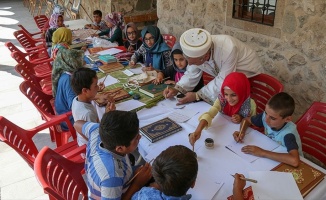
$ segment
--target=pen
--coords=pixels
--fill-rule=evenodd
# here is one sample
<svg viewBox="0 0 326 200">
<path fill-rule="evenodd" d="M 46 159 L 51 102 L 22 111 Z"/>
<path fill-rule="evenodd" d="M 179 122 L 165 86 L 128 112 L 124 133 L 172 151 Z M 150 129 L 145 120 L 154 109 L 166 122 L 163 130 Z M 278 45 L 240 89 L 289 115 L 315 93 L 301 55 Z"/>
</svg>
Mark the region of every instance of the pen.
<svg viewBox="0 0 326 200">
<path fill-rule="evenodd" d="M 104 83 L 106 79 L 108 76 L 108 74 L 106 74 L 106 75 L 102 83 L 103 83 L 103 84 L 105 87 Z"/>
<path fill-rule="evenodd" d="M 141 168 L 126 184 L 127 185 L 129 185 L 139 174 L 142 170 L 144 168 Z M 154 158 L 150 161 L 148 162 L 151 163 L 154 159 Z"/>
<path fill-rule="evenodd" d="M 238 138 L 237 143 L 239 142 L 240 138 L 239 137 L 240 137 L 243 130 L 244 125 L 245 123 L 245 119 L 242 124 L 241 122 L 240 132 L 239 130 Z"/>
<path fill-rule="evenodd" d="M 249 181 L 250 182 L 256 183 L 259 181 L 252 179 L 240 177 L 241 180 Z M 230 175 L 235 178 L 235 176 L 231 174 Z"/>
</svg>

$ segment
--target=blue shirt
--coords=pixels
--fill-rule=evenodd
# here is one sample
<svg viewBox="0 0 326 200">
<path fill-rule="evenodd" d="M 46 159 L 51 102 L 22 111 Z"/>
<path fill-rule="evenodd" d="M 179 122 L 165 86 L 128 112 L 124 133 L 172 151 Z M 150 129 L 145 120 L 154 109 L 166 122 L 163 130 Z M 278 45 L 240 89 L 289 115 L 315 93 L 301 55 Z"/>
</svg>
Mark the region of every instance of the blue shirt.
<svg viewBox="0 0 326 200">
<path fill-rule="evenodd" d="M 130 179 L 132 175 L 132 170 L 130 162 L 128 156 L 121 156 L 114 153 L 104 148 L 101 141 L 99 134 L 99 124 L 97 123 L 88 122 L 83 125 L 82 129 L 82 133 L 88 138 L 89 138 L 87 146 L 85 168 L 86 170 L 87 184 L 89 192 L 89 199 L 99 199 L 110 200 L 121 199 L 121 195 L 129 188 L 126 184 Z"/>
<path fill-rule="evenodd" d="M 56 114 L 60 115 L 68 112 L 71 111 L 72 104 L 73 100 L 75 97 L 76 96 L 72 89 L 70 81 L 70 75 L 66 73 L 62 73 L 59 79 L 57 89 L 55 100 L 55 106 Z M 68 129 L 65 123 L 62 123 L 61 126 L 63 130 L 67 130 Z M 70 118 L 71 123 L 74 124 L 74 120 L 72 116 Z"/>
<path fill-rule="evenodd" d="M 180 197 L 168 196 L 164 194 L 160 191 L 155 188 L 149 187 L 143 187 L 143 188 L 132 196 L 132 200 L 169 200 L 188 200 L 192 197 L 191 196 L 190 194 L 184 195 Z"/>
</svg>

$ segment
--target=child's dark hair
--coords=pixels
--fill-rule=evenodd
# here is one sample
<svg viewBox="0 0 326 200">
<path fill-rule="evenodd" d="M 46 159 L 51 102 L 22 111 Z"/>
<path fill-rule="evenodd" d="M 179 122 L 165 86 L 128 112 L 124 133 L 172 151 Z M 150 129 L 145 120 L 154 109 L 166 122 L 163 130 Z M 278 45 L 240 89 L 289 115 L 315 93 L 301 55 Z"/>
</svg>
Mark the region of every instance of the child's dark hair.
<svg viewBox="0 0 326 200">
<path fill-rule="evenodd" d="M 183 55 L 183 54 L 182 50 L 178 49 L 175 49 L 172 53 L 172 55 L 176 54 L 180 54 Z"/>
<path fill-rule="evenodd" d="M 293 114 L 295 107 L 295 103 L 293 98 L 288 94 L 284 92 L 280 92 L 272 97 L 268 102 L 267 104 L 270 108 L 276 112 L 279 112 L 280 116 L 283 118 L 290 116 Z"/>
<path fill-rule="evenodd" d="M 100 138 L 105 148 L 111 151 L 115 149 L 117 145 L 118 146 L 126 146 L 126 147 L 130 146 L 131 141 L 135 138 L 138 133 L 139 135 L 139 121 L 136 112 L 122 111 L 115 110 L 105 113 L 102 118 L 99 129 Z"/>
<path fill-rule="evenodd" d="M 102 12 L 99 10 L 95 10 L 94 12 L 93 10 L 93 15 L 99 15 L 97 16 L 102 17 Z"/>
<path fill-rule="evenodd" d="M 94 78 L 98 77 L 97 76 L 95 71 L 88 68 L 82 68 L 84 67 L 80 68 L 79 68 L 73 71 L 73 73 L 71 77 L 71 86 L 74 92 L 78 95 L 82 93 L 82 89 L 85 88 L 90 89 L 91 86 Z"/>
<path fill-rule="evenodd" d="M 180 145 L 175 145 L 177 146 L 172 146 L 163 151 L 154 161 L 152 167 L 152 171 L 153 177 L 155 181 L 159 186 L 161 190 L 165 195 L 179 197 L 185 195 L 188 190 L 194 183 L 197 177 L 198 168 L 198 164 L 197 159 L 195 153 L 188 148 L 184 146 Z"/>
</svg>

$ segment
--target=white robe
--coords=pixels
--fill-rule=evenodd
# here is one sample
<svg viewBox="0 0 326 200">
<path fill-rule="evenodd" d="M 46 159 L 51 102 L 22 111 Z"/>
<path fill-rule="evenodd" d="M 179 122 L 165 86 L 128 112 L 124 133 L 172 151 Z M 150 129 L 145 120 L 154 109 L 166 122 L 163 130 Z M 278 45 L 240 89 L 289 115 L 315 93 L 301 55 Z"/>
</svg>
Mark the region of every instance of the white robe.
<svg viewBox="0 0 326 200">
<path fill-rule="evenodd" d="M 217 98 L 220 93 L 220 89 L 225 77 L 232 72 L 241 72 L 245 74 L 248 78 L 256 75 L 260 73 L 261 68 L 261 64 L 259 59 L 255 52 L 248 46 L 237 39 L 231 36 L 225 35 L 211 35 L 213 44 L 210 60 L 201 65 L 188 65 L 185 73 L 177 84 L 175 88 L 179 90 L 180 92 L 185 93 L 188 91 L 192 91 L 198 83 L 201 77 L 203 71 L 211 75 L 215 78 L 200 90 L 196 93 L 204 100 L 212 105 Z"/>
</svg>

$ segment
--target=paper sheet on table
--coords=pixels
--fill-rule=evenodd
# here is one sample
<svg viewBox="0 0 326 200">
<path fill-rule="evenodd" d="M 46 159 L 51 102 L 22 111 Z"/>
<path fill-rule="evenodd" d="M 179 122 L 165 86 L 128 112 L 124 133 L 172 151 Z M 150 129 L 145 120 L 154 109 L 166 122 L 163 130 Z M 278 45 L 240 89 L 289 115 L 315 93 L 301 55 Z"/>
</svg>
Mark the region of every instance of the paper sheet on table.
<svg viewBox="0 0 326 200">
<path fill-rule="evenodd" d="M 252 132 L 247 133 L 244 139 L 244 142 L 242 143 L 236 143 L 236 141 L 232 141 L 231 144 L 230 144 L 225 147 L 238 155 L 245 160 L 249 162 L 253 162 L 259 158 L 259 157 L 254 156 L 249 154 L 246 154 L 241 151 L 242 147 L 249 145 L 254 145 L 266 150 L 271 151 L 275 149 L 280 145 L 265 135 L 255 131 L 250 131 Z"/>
<path fill-rule="evenodd" d="M 103 82 L 105 78 L 105 81 L 104 84 L 106 88 L 108 86 L 119 82 L 119 80 L 109 75 L 108 74 L 106 80 L 105 77 L 105 76 L 97 81 L 99 82 L 97 83 Z"/>
<path fill-rule="evenodd" d="M 253 171 L 249 173 L 249 178 L 257 180 L 257 183 L 252 183 L 252 188 L 255 200 L 270 200 L 277 199 L 298 200 L 303 199 L 302 196 L 294 179 L 292 173 L 283 172 L 267 171 Z"/>
<path fill-rule="evenodd" d="M 99 52 L 96 54 L 104 55 L 108 54 L 112 55 L 122 52 L 123 50 L 115 48 L 109 48 L 111 49 L 107 49 Z"/>
<path fill-rule="evenodd" d="M 177 110 L 168 115 L 168 117 L 176 122 L 181 123 L 182 123 L 188 120 L 194 116 L 199 112 L 194 110 L 178 109 L 180 110 Z"/>
<path fill-rule="evenodd" d="M 92 41 L 93 39 L 94 38 L 90 36 L 86 38 L 85 39 L 85 40 L 89 40 Z"/>
<path fill-rule="evenodd" d="M 135 64 L 140 66 L 136 68 L 130 68 L 129 70 L 135 74 L 139 74 L 143 73 L 142 68 L 145 66 L 141 63 L 137 63 Z"/>
<path fill-rule="evenodd" d="M 126 70 L 122 71 L 125 75 L 130 76 L 128 77 L 135 75 L 133 72 L 128 69 L 124 69 Z"/>
<path fill-rule="evenodd" d="M 225 183 L 221 182 L 223 183 L 214 182 L 214 181 L 210 179 L 208 175 L 199 175 L 198 173 L 196 181 L 195 186 L 194 188 L 190 188 L 187 193 L 192 195 L 192 198 L 190 199 L 200 199 L 211 200 L 214 196 L 220 189 L 223 185 Z"/>
<path fill-rule="evenodd" d="M 176 109 L 181 109 L 185 107 L 184 103 L 183 105 L 177 105 L 178 101 L 174 98 L 169 98 L 171 99 L 165 99 L 164 101 L 160 102 L 161 105 Z"/>
<path fill-rule="evenodd" d="M 129 100 L 122 102 L 118 104 L 116 104 L 116 110 L 130 111 L 145 105 L 147 105 L 137 100 L 132 99 L 130 100 Z"/>
</svg>

